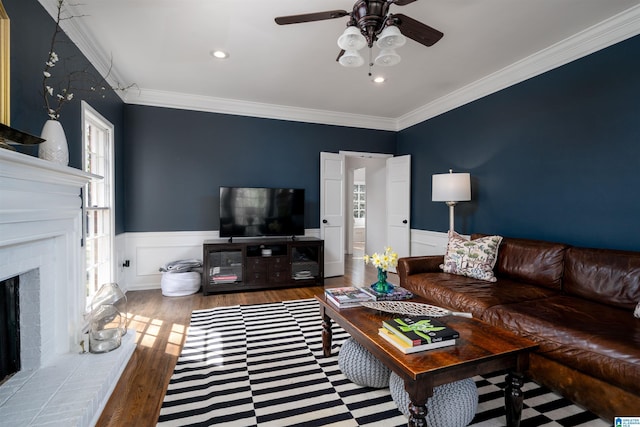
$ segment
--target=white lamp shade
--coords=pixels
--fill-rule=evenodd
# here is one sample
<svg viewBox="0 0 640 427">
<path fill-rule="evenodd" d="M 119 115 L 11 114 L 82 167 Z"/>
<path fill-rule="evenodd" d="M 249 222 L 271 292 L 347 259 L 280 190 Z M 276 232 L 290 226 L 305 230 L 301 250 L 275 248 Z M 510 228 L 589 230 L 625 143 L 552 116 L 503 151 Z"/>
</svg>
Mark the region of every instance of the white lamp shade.
<svg viewBox="0 0 640 427">
<path fill-rule="evenodd" d="M 348 26 L 338 40 L 337 43 L 340 48 L 346 51 L 352 50 L 356 51 L 361 49 L 365 47 L 367 43 L 365 38 L 362 34 L 359 29 L 353 26 Z"/>
<path fill-rule="evenodd" d="M 377 46 L 382 49 L 389 48 L 395 49 L 403 46 L 406 42 L 406 38 L 400 31 L 397 26 L 386 26 L 380 34 L 377 40 Z"/>
<path fill-rule="evenodd" d="M 439 174 L 434 174 L 432 177 L 432 201 L 447 202 L 467 201 L 471 200 L 470 175 L 469 173 L 451 173 Z"/>
<path fill-rule="evenodd" d="M 342 66 L 347 67 L 358 67 L 364 64 L 364 59 L 357 51 L 353 50 L 346 50 L 344 54 L 340 57 L 339 62 Z"/>
<path fill-rule="evenodd" d="M 397 64 L 400 62 L 401 58 L 395 51 L 394 49 L 388 48 L 382 50 L 375 60 L 375 64 L 381 66 L 392 66 Z"/>
</svg>

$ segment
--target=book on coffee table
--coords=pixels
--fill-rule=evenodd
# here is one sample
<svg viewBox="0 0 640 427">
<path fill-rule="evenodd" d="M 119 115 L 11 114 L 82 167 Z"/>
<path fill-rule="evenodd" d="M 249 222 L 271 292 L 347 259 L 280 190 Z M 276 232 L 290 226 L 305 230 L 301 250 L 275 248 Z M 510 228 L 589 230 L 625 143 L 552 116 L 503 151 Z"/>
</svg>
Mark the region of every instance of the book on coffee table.
<svg viewBox="0 0 640 427">
<path fill-rule="evenodd" d="M 394 333 L 383 327 L 379 329 L 379 335 L 395 347 L 405 354 L 410 354 L 445 347 L 455 345 L 456 341 L 455 339 L 446 340 L 433 343 L 415 346 L 411 346 L 394 334 Z"/>
<path fill-rule="evenodd" d="M 340 308 L 346 308 L 360 306 L 360 303 L 366 301 L 371 301 L 372 297 L 366 293 L 362 292 L 362 290 L 356 287 L 343 287 L 339 288 L 329 288 L 325 289 L 325 293 L 327 300 Z"/>
<path fill-rule="evenodd" d="M 427 316 L 407 316 L 383 321 L 383 326 L 408 345 L 413 347 L 428 344 L 433 344 L 443 341 L 454 340 L 459 337 L 459 333 L 438 320 Z"/>
<path fill-rule="evenodd" d="M 378 292 L 370 287 L 365 287 L 359 288 L 364 292 L 368 294 L 372 297 L 374 301 L 398 301 L 407 300 L 413 298 L 414 294 L 408 290 L 399 286 L 394 286 L 392 291 L 388 293 L 384 293 Z"/>
</svg>

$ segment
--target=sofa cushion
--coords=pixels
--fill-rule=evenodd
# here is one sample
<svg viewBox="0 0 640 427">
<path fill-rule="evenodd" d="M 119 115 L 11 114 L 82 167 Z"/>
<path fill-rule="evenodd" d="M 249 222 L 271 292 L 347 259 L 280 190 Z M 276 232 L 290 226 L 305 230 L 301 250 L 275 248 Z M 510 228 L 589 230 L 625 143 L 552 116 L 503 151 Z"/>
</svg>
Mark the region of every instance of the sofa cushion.
<svg viewBox="0 0 640 427">
<path fill-rule="evenodd" d="M 601 303 L 626 309 L 631 313 L 640 300 L 640 252 L 599 249 L 578 248 L 572 247 L 566 252 L 565 263 L 564 291 L 568 294 L 575 295 Z"/>
<path fill-rule="evenodd" d="M 634 393 L 640 393 L 640 321 L 624 310 L 575 297 L 564 295 L 557 295 L 546 299 L 492 307 L 485 313 L 484 320 L 494 325 L 507 328 L 520 335 L 539 343 L 540 347 L 537 352 L 544 356 Z"/>
<path fill-rule="evenodd" d="M 565 252 L 569 246 L 565 244 L 526 239 L 510 238 L 504 237 L 499 248 L 496 265 L 494 270 L 496 275 L 543 286 L 560 291 L 563 274 L 563 263 Z M 483 234 L 472 234 L 472 240 L 487 236 Z"/>
<path fill-rule="evenodd" d="M 477 279 L 440 272 L 409 275 L 401 286 L 422 297 L 429 303 L 457 311 L 470 312 L 475 318 L 482 319 L 486 310 L 495 305 L 506 304 L 549 297 L 558 294 L 558 292 L 547 288 L 501 278 L 495 283 Z"/>
<path fill-rule="evenodd" d="M 450 231 L 447 248 L 442 268 L 444 272 L 475 278 L 492 282 L 496 281 L 493 271 L 494 266 L 496 262 L 498 247 L 502 239 L 502 236 L 488 236 L 471 241 L 465 238 L 454 231 Z"/>
</svg>

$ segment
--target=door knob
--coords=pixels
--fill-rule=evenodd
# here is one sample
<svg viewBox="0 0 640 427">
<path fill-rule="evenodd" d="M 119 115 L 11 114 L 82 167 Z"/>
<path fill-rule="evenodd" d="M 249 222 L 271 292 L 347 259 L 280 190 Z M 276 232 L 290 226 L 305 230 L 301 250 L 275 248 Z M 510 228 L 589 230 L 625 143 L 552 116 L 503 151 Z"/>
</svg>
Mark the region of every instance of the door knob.
<svg viewBox="0 0 640 427">
<path fill-rule="evenodd" d="M 325 219 L 324 219 L 321 221 L 325 224 L 326 224 L 329 222 Z"/>
<path fill-rule="evenodd" d="M 402 221 L 404 223 L 402 224 L 407 224 L 408 221 L 406 219 Z"/>
</svg>

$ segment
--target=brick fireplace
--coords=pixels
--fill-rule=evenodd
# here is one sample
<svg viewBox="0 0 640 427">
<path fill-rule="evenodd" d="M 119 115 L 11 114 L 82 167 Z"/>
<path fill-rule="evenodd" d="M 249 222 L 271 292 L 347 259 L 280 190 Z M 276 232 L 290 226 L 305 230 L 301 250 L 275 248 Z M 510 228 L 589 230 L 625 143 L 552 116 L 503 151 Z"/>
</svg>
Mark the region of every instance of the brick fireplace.
<svg viewBox="0 0 640 427">
<path fill-rule="evenodd" d="M 20 371 L 0 386 L 0 420 L 11 425 L 38 425 L 52 422 L 67 426 L 87 426 L 95 423 L 135 348 L 135 339 L 133 331 L 127 334 L 120 349 L 104 354 L 80 354 L 82 331 L 86 323 L 84 303 L 84 250 L 81 245 L 82 233 L 82 220 L 80 188 L 93 177 L 76 169 L 60 166 L 40 159 L 3 149 L 0 153 L 0 280 L 19 276 Z"/>
</svg>

